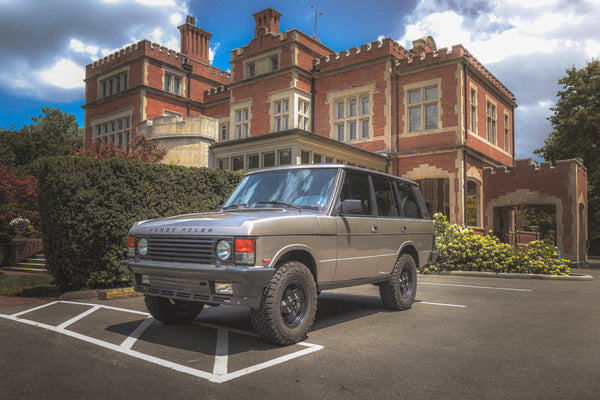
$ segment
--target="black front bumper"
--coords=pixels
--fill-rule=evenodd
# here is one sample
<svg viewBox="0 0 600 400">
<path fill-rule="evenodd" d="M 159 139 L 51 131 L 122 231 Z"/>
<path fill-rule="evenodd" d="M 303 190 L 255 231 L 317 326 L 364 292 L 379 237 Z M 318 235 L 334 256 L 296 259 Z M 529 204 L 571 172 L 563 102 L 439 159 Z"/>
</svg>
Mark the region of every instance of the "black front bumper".
<svg viewBox="0 0 600 400">
<path fill-rule="evenodd" d="M 264 287 L 266 287 L 274 272 L 275 268 L 228 266 L 222 266 L 207 264 L 182 263 L 132 259 L 121 261 L 120 266 L 124 272 L 133 274 L 135 291 L 149 295 L 188 301 L 194 301 L 212 305 L 226 304 L 230 305 L 247 306 L 254 308 L 259 307 Z M 232 282 L 233 295 L 220 294 L 215 292 L 215 282 Z M 148 276 L 149 283 L 142 282 L 142 276 Z"/>
</svg>

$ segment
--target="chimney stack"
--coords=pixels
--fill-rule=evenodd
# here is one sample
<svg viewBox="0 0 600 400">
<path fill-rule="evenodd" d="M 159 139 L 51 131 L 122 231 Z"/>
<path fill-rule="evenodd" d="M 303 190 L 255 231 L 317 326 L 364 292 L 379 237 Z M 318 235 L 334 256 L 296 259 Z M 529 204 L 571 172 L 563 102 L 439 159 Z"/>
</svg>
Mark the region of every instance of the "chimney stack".
<svg viewBox="0 0 600 400">
<path fill-rule="evenodd" d="M 209 42 L 212 34 L 201 29 L 195 25 L 195 18 L 188 15 L 185 24 L 178 27 L 181 37 L 180 43 L 181 47 L 180 52 L 190 58 L 205 64 L 210 64 L 209 55 Z"/>
<path fill-rule="evenodd" d="M 277 35 L 280 33 L 279 20 L 282 14 L 270 7 L 254 14 L 253 15 L 256 22 L 255 33 L 255 37 L 258 37 L 259 32 L 264 31 L 264 33 L 271 33 Z"/>
</svg>

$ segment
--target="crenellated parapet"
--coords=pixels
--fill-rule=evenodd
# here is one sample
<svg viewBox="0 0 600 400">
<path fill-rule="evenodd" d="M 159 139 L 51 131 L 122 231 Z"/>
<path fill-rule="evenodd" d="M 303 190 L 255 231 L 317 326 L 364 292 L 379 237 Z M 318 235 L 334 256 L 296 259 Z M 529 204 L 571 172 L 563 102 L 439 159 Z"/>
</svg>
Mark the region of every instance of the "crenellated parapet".
<svg viewBox="0 0 600 400">
<path fill-rule="evenodd" d="M 465 58 L 470 65 L 480 73 L 490 82 L 505 95 L 513 101 L 516 101 L 514 94 L 495 76 L 478 60 L 469 52 L 465 49 L 463 49 Z"/>
<path fill-rule="evenodd" d="M 143 40 L 126 47 L 116 52 L 110 54 L 86 66 L 86 74 L 88 77 L 93 75 L 100 74 L 115 67 L 119 67 L 123 65 L 127 62 L 138 58 L 144 56 L 159 60 L 176 68 L 181 68 L 184 62 L 192 66 L 194 71 L 199 74 L 212 78 L 218 82 L 228 83 L 231 79 L 231 74 L 218 68 L 198 62 L 197 61 L 178 51 L 169 48 L 158 43 L 152 42 L 148 40 Z"/>
<path fill-rule="evenodd" d="M 569 172 L 574 164 L 583 167 L 583 160 L 579 158 L 557 161 L 555 165 L 548 161 L 544 161 L 539 164 L 531 158 L 524 158 L 522 159 L 516 159 L 512 166 L 487 167 L 483 168 L 483 179 L 485 179 L 494 176 L 505 176 L 522 177 L 529 176 L 536 173 L 547 174 L 565 172 Z"/>
<path fill-rule="evenodd" d="M 88 71 L 102 67 L 108 66 L 112 66 L 116 65 L 121 64 L 124 57 L 132 55 L 143 54 L 143 50 L 145 46 L 145 42 L 149 42 L 147 40 L 143 40 L 136 43 L 129 45 L 118 51 L 108 55 L 85 66 Z"/>
<path fill-rule="evenodd" d="M 354 47 L 348 50 L 343 50 L 338 53 L 333 53 L 323 56 L 314 59 L 313 64 L 315 69 L 322 71 L 333 69 L 338 67 L 371 60 L 381 56 L 392 55 L 398 58 L 404 58 L 408 56 L 409 52 L 397 42 L 390 38 L 384 38 L 384 39 L 361 45 L 360 47 Z"/>
<path fill-rule="evenodd" d="M 478 60 L 467 50 L 461 45 L 455 45 L 450 48 L 443 48 L 436 51 L 418 52 L 410 52 L 408 56 L 403 58 L 399 59 L 397 65 L 400 70 L 405 69 L 419 68 L 431 66 L 432 64 L 449 60 L 461 58 L 469 65 L 478 72 L 502 93 L 512 101 L 516 101 L 514 94 Z"/>
</svg>

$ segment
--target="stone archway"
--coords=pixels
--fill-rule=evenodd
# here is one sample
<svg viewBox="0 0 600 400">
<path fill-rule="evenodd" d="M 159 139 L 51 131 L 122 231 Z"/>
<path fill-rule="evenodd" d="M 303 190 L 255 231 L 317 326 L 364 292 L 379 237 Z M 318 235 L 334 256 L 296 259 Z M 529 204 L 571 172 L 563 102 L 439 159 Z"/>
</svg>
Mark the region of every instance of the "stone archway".
<svg viewBox="0 0 600 400">
<path fill-rule="evenodd" d="M 426 203 L 433 208 L 432 212 L 441 212 L 449 218 L 450 222 L 460 222 L 461 215 L 456 215 L 456 196 L 451 192 L 456 175 L 438 167 L 427 164 L 422 164 L 416 167 L 401 176 L 404 178 L 412 180 L 420 184 L 420 188 L 425 198 Z"/>
<path fill-rule="evenodd" d="M 495 199 L 488 201 L 487 206 L 485 211 L 487 224 L 485 230 L 495 230 L 494 221 L 494 210 L 498 208 L 507 207 L 511 207 L 523 205 L 550 205 L 555 207 L 556 213 L 556 234 L 557 246 L 560 250 L 565 248 L 564 237 L 564 227 L 562 223 L 563 219 L 563 206 L 560 198 L 543 193 L 526 189 L 517 189 L 516 191 L 508 193 Z"/>
</svg>

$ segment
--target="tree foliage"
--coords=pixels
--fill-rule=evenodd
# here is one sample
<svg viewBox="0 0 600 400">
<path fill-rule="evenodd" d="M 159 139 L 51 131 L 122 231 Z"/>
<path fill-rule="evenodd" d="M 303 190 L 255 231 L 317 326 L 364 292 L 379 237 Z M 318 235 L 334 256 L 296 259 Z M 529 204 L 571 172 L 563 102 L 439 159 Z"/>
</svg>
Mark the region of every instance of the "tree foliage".
<svg viewBox="0 0 600 400">
<path fill-rule="evenodd" d="M 35 161 L 43 157 L 68 155 L 69 152 L 82 146 L 83 136 L 74 115 L 63 112 L 59 109 L 42 108 L 42 114 L 31 118 L 32 124 L 17 130 L 13 127 L 8 130 L 0 129 L 0 164 L 13 164 L 19 172 L 31 173 L 35 170 Z"/>
<path fill-rule="evenodd" d="M 10 225 L 10 221 L 18 217 L 25 217 L 34 225 L 38 226 L 40 218 L 37 207 L 37 179 L 30 175 L 24 175 L 18 176 L 11 171 L 11 166 L 7 164 L 0 164 L 0 243 L 8 242 L 14 233 Z"/>
<path fill-rule="evenodd" d="M 91 147 L 87 147 L 71 152 L 72 155 L 102 159 L 109 158 L 135 159 L 148 162 L 160 162 L 167 155 L 167 150 L 161 146 L 156 141 L 149 139 L 142 135 L 137 135 L 130 145 L 126 147 L 110 142 L 107 143 L 101 140 L 97 140 Z"/>
<path fill-rule="evenodd" d="M 600 225 L 594 222 L 600 221 L 600 60 L 593 60 L 584 67 L 580 69 L 573 67 L 566 71 L 566 76 L 558 80 L 562 88 L 557 95 L 558 99 L 556 105 L 551 109 L 553 113 L 549 118 L 553 128 L 552 132 L 546 140 L 544 146 L 534 152 L 546 160 L 554 162 L 561 159 L 582 158 L 587 171 L 588 185 L 588 221 L 592 222 L 588 224 L 591 254 L 600 254 Z"/>
</svg>

